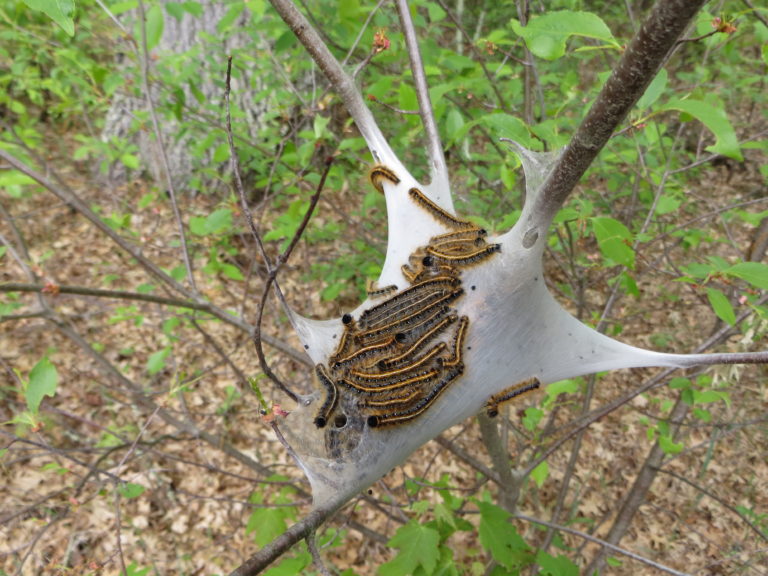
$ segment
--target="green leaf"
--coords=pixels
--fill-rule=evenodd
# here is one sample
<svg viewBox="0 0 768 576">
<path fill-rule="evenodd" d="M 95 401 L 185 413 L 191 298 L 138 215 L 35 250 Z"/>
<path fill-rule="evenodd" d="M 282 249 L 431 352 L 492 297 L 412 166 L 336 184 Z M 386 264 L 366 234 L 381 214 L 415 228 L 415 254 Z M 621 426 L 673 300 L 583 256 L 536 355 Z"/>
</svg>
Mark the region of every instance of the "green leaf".
<svg viewBox="0 0 768 576">
<path fill-rule="evenodd" d="M 37 414 L 42 400 L 46 396 L 53 397 L 56 392 L 58 381 L 58 374 L 55 367 L 48 358 L 43 358 L 33 367 L 29 375 L 29 380 L 25 387 L 25 397 L 28 409 L 32 414 Z"/>
<path fill-rule="evenodd" d="M 723 402 L 730 407 L 730 396 L 727 391 L 719 390 L 693 390 L 693 404 L 706 404 L 718 402 Z"/>
<path fill-rule="evenodd" d="M 715 136 L 716 140 L 715 144 L 706 148 L 708 151 L 742 161 L 743 159 L 736 134 L 726 114 L 722 104 L 713 98 L 706 102 L 692 99 L 682 100 L 674 100 L 663 106 L 661 110 L 676 110 L 689 115 L 703 123 Z"/>
<path fill-rule="evenodd" d="M 626 226 L 620 222 L 610 217 L 593 217 L 591 220 L 600 250 L 604 257 L 618 264 L 623 265 L 631 269 L 634 268 L 635 253 L 630 244 L 632 236 Z"/>
<path fill-rule="evenodd" d="M 565 54 L 567 40 L 572 36 L 580 36 L 599 40 L 614 48 L 620 48 L 620 44 L 615 39 L 610 30 L 601 18 L 592 13 L 564 10 L 562 11 L 553 11 L 531 19 L 528 25 L 524 27 L 515 19 L 511 19 L 511 25 L 515 33 L 524 39 L 528 47 L 534 55 L 547 60 L 554 60 L 561 57 Z"/>
<path fill-rule="evenodd" d="M 285 559 L 276 566 L 271 568 L 262 574 L 264 576 L 294 576 L 307 573 L 303 570 L 310 564 L 311 558 L 307 553 L 298 557 Z"/>
<path fill-rule="evenodd" d="M 709 302 L 717 316 L 722 320 L 731 326 L 735 325 L 736 318 L 734 310 L 728 298 L 719 290 L 708 287 L 706 290 Z"/>
<path fill-rule="evenodd" d="M 125 571 L 126 576 L 145 576 L 149 573 L 150 569 L 149 567 L 143 568 L 140 567 L 133 562 L 128 566 L 126 568 L 126 573 Z"/>
<path fill-rule="evenodd" d="M 543 576 L 579 576 L 579 569 L 577 565 L 573 563 L 570 559 L 563 555 L 559 555 L 555 557 L 541 550 L 536 554 L 536 562 L 540 568 L 539 574 Z"/>
<path fill-rule="evenodd" d="M 146 12 L 146 35 L 147 49 L 150 50 L 154 49 L 159 43 L 163 33 L 164 25 L 164 19 L 162 9 L 160 5 L 154 5 Z M 140 34 L 136 36 L 140 38 Z"/>
<path fill-rule="evenodd" d="M 662 68 L 653 80 L 635 106 L 639 110 L 643 110 L 650 107 L 656 101 L 666 88 L 668 77 L 667 70 Z"/>
<path fill-rule="evenodd" d="M 246 534 L 254 533 L 254 541 L 258 547 L 262 547 L 269 543 L 276 537 L 284 533 L 287 528 L 286 518 L 290 515 L 288 508 L 275 507 L 275 508 L 264 507 L 254 509 L 250 516 L 246 526 Z"/>
<path fill-rule="evenodd" d="M 245 8 L 247 4 L 244 2 L 236 3 L 231 4 L 229 8 L 225 14 L 217 24 L 216 26 L 217 32 L 222 33 L 226 31 L 237 19 Z"/>
<path fill-rule="evenodd" d="M 768 265 L 756 262 L 741 262 L 725 270 L 724 273 L 729 276 L 737 277 L 762 290 L 768 290 Z"/>
<path fill-rule="evenodd" d="M 151 375 L 157 374 L 165 368 L 166 360 L 170 354 L 172 348 L 166 347 L 150 355 L 146 365 L 147 372 Z"/>
<path fill-rule="evenodd" d="M 446 136 L 450 141 L 454 141 L 460 137 L 459 134 L 465 123 L 464 119 L 460 111 L 456 108 L 452 107 L 449 111 L 446 118 Z"/>
<path fill-rule="evenodd" d="M 228 143 L 225 142 L 218 145 L 214 151 L 213 157 L 213 161 L 218 163 L 226 161 L 230 158 L 230 151 Z"/>
<path fill-rule="evenodd" d="M 549 401 L 554 401 L 561 394 L 571 394 L 579 391 L 579 383 L 577 380 L 569 379 L 555 382 L 548 384 L 545 388 L 545 392 Z"/>
<path fill-rule="evenodd" d="M 473 126 L 474 124 L 481 123 L 491 130 L 492 134 L 495 138 L 507 138 L 519 143 L 527 147 L 533 146 L 531 136 L 525 123 L 517 117 L 506 114 L 491 114 L 483 117 L 478 121 L 470 123 L 466 126 Z"/>
<path fill-rule="evenodd" d="M 660 435 L 658 441 L 660 446 L 665 454 L 677 454 L 681 452 L 684 447 L 684 443 L 675 443 L 672 438 L 666 435 Z"/>
<path fill-rule="evenodd" d="M 330 117 L 325 117 L 319 114 L 315 116 L 313 125 L 314 135 L 316 140 L 320 140 L 325 132 L 326 128 L 329 123 L 331 119 Z"/>
<path fill-rule="evenodd" d="M 219 270 L 227 277 L 233 280 L 239 281 L 243 281 L 245 279 L 242 273 L 239 268 L 232 264 L 226 263 L 219 263 Z"/>
<path fill-rule="evenodd" d="M 539 488 L 540 488 L 546 480 L 548 476 L 549 469 L 546 460 L 532 470 L 530 475 Z"/>
<path fill-rule="evenodd" d="M 24 0 L 24 3 L 31 9 L 45 13 L 50 18 L 66 32 L 70 37 L 74 36 L 74 22 L 75 4 L 74 0 Z"/>
<path fill-rule="evenodd" d="M 132 483 L 126 483 L 118 487 L 118 491 L 123 498 L 129 499 L 133 499 L 138 497 L 145 492 L 145 487 L 140 484 Z"/>
<path fill-rule="evenodd" d="M 675 212 L 678 210 L 682 202 L 679 198 L 667 195 L 664 195 L 660 197 L 658 202 L 656 206 L 656 213 L 659 215 L 663 215 Z"/>
<path fill-rule="evenodd" d="M 535 430 L 541 420 L 543 416 L 543 412 L 541 409 L 531 406 L 525 409 L 525 413 L 523 419 L 523 424 L 526 429 L 530 431 Z"/>
<path fill-rule="evenodd" d="M 479 536 L 481 544 L 490 552 L 495 560 L 507 568 L 514 568 L 519 566 L 530 559 L 530 549 L 513 525 L 509 523 L 509 513 L 495 505 L 483 502 L 479 502 L 480 517 Z"/>
<path fill-rule="evenodd" d="M 427 574 L 431 574 L 435 567 L 439 558 L 439 549 L 440 535 L 436 530 L 412 521 L 400 527 L 387 545 L 399 549 L 397 556 L 391 561 L 380 566 L 378 573 L 383 576 L 399 576 L 413 573 L 418 566 L 422 566 Z"/>
</svg>

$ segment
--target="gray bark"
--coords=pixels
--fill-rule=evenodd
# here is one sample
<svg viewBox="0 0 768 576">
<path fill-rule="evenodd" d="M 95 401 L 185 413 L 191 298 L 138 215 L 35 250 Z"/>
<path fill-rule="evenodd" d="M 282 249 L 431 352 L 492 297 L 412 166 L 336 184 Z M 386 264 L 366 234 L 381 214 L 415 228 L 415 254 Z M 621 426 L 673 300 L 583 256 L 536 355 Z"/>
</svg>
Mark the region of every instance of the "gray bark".
<svg viewBox="0 0 768 576">
<path fill-rule="evenodd" d="M 156 74 L 156 60 L 168 56 L 193 55 L 196 48 L 205 47 L 198 56 L 190 58 L 185 66 L 194 67 L 194 89 L 203 95 L 207 110 L 223 110 L 223 87 L 228 56 L 247 45 L 254 43 L 245 30 L 248 14 L 244 10 L 233 27 L 236 33 L 222 35 L 216 27 L 232 5 L 213 1 L 202 1 L 203 15 L 196 17 L 186 12 L 180 20 L 165 12 L 162 38 L 149 56 L 149 79 L 152 97 L 161 120 L 162 140 L 166 150 L 171 178 L 180 189 L 187 185 L 197 166 L 212 166 L 212 150 L 207 151 L 204 158 L 195 158 L 190 152 L 190 145 L 206 136 L 223 122 L 223 115 L 207 114 L 193 92 L 189 81 L 170 85 Z M 125 83 L 125 89 L 114 94 L 101 134 L 104 142 L 119 140 L 137 145 L 141 161 L 141 170 L 161 186 L 166 180 L 158 142 L 148 121 L 144 127 L 137 127 L 136 113 L 148 110 L 147 96 L 141 93 L 140 58 L 145 57 L 141 52 L 141 37 L 136 37 L 137 51 L 116 65 L 133 77 L 133 81 Z M 242 73 L 232 80 L 234 104 L 246 112 L 247 118 L 239 127 L 246 127 L 249 136 L 254 137 L 261 126 L 261 120 L 269 100 L 255 97 L 264 84 L 257 60 L 239 59 L 235 64 Z M 181 108 L 181 122 L 171 114 L 163 102 L 172 101 L 174 89 L 182 89 L 186 105 Z M 109 168 L 108 178 L 111 183 L 124 182 L 133 175 L 120 162 L 113 162 Z M 138 10 L 120 16 L 131 31 L 139 17 Z M 216 179 L 204 178 L 204 185 L 212 186 Z M 227 163 L 222 163 L 218 170 L 227 171 Z M 164 7 L 169 0 L 160 0 Z M 218 44 L 213 39 L 223 40 Z"/>
</svg>

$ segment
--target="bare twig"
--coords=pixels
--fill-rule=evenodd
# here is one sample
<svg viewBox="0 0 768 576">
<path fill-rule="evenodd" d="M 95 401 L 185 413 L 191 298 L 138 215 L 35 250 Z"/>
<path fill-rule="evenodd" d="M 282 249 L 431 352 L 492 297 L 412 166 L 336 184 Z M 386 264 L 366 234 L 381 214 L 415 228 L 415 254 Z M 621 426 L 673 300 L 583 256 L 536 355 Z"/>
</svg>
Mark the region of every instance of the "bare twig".
<svg viewBox="0 0 768 576">
<path fill-rule="evenodd" d="M 323 508 L 316 508 L 300 521 L 290 527 L 286 531 L 256 553 L 240 566 L 230 573 L 230 576 L 254 576 L 259 573 L 293 546 L 313 532 L 328 519 L 335 510 Z"/>
<path fill-rule="evenodd" d="M 689 574 L 675 570 L 627 550 L 619 547 L 611 543 L 572 528 L 544 521 L 522 514 L 517 513 L 515 517 L 528 522 L 550 528 L 554 530 L 570 534 L 591 542 L 601 545 L 615 552 L 652 567 L 663 572 L 677 576 L 690 576 Z M 591 572 L 584 570 L 582 574 L 591 574 Z"/>
<path fill-rule="evenodd" d="M 331 573 L 324 564 L 319 552 L 316 541 L 316 536 L 314 532 L 311 532 L 305 539 L 309 550 L 313 559 L 314 564 L 322 576 L 331 576 Z"/>
<path fill-rule="evenodd" d="M 147 43 L 146 20 L 146 14 L 143 1 L 139 0 L 138 4 L 139 10 L 139 19 L 141 34 L 141 51 L 140 55 L 142 83 L 156 138 L 165 177 L 167 188 L 178 230 L 188 282 L 193 291 L 198 292 L 194 277 L 192 263 L 187 244 L 185 228 L 176 198 L 176 192 L 164 143 L 149 83 L 149 52 Z"/>
<path fill-rule="evenodd" d="M 477 418 L 483 441 L 493 464 L 494 470 L 500 479 L 499 490 L 499 504 L 511 514 L 515 514 L 523 483 L 526 477 L 521 474 L 519 470 L 513 470 L 507 451 L 501 440 L 496 421 L 490 418 L 484 413 L 480 413 Z"/>
<path fill-rule="evenodd" d="M 249 228 L 259 250 L 269 275 L 264 287 L 262 296 L 257 313 L 257 318 L 252 336 L 262 370 L 278 388 L 293 400 L 298 402 L 298 396 L 288 386 L 283 383 L 271 369 L 264 353 L 262 341 L 262 322 L 266 299 L 273 282 L 278 297 L 286 310 L 290 313 L 289 308 L 276 281 L 276 269 L 272 266 L 258 230 L 255 224 L 245 193 L 240 172 L 231 126 L 230 90 L 231 86 L 231 73 L 232 57 L 230 56 L 227 63 L 225 90 L 226 120 L 226 131 L 230 153 L 231 166 L 233 171 L 236 187 Z"/>
<path fill-rule="evenodd" d="M 499 83 L 495 80 L 485 64 L 485 59 L 462 24 L 460 17 L 451 10 L 444 0 L 438 0 L 438 4 L 446 13 L 457 29 L 457 50 L 461 43 L 460 39 L 463 37 L 472 52 L 475 61 L 479 64 L 488 83 L 495 95 L 500 108 L 506 111 L 509 107 L 499 88 Z"/>
<path fill-rule="evenodd" d="M 645 501 L 646 496 L 656 476 L 665 454 L 658 440 L 651 449 L 632 486 L 628 491 L 617 515 L 601 549 L 586 568 L 585 573 L 601 572 L 605 562 L 606 548 L 613 549 L 612 546 L 618 544 L 628 529 L 634 516 L 639 508 Z M 671 436 L 675 438 L 680 426 L 675 423 L 682 420 L 690 407 L 682 400 L 682 394 L 678 393 L 677 401 L 669 416 L 672 429 Z"/>
<path fill-rule="evenodd" d="M 428 155 L 430 162 L 430 173 L 432 182 L 442 185 L 448 182 L 447 168 L 441 142 L 434 115 L 429 94 L 429 90 L 424 70 L 415 30 L 407 0 L 396 0 L 397 7 L 407 49 L 418 102 L 420 115 L 425 133 Z"/>
<path fill-rule="evenodd" d="M 236 327 L 249 334 L 253 334 L 253 327 L 240 319 L 229 314 L 224 313 L 216 306 L 203 300 L 192 301 L 128 291 L 99 289 L 79 286 L 52 284 L 49 285 L 32 282 L 28 283 L 0 283 L 0 292 L 31 292 L 43 294 L 48 291 L 52 293 L 69 294 L 126 300 L 141 301 L 205 312 L 228 324 Z M 288 355 L 297 362 L 308 364 L 306 355 L 278 340 L 272 337 L 264 336 L 264 342 Z M 0 321 L 11 318 L 10 316 L 0 317 Z"/>
<path fill-rule="evenodd" d="M 677 479 L 714 500 L 731 512 L 739 517 L 758 537 L 764 541 L 768 541 L 768 532 L 764 532 L 735 507 L 731 505 L 726 501 L 709 490 L 674 472 L 667 469 L 658 469 L 657 472 L 669 475 Z"/>
<path fill-rule="evenodd" d="M 341 99 L 367 143 L 376 162 L 382 162 L 384 158 L 395 158 L 390 147 L 372 116 L 353 80 L 343 69 L 341 65 L 331 53 L 320 37 L 303 14 L 297 9 L 291 0 L 270 0 L 272 5 L 306 49 L 309 54 L 331 83 L 335 91 Z"/>
</svg>

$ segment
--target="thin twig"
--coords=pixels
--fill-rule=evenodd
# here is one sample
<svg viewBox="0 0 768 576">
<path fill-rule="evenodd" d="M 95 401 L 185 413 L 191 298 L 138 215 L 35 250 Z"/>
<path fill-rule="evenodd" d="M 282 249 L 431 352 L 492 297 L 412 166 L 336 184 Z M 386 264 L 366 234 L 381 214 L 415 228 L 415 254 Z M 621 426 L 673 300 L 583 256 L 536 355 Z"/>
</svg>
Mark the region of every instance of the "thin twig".
<svg viewBox="0 0 768 576">
<path fill-rule="evenodd" d="M 315 207 L 326 178 L 328 170 L 324 174 L 301 225 L 295 234 L 286 252 L 278 258 L 276 265 L 272 266 L 249 207 L 241 177 L 231 126 L 231 113 L 230 102 L 232 57 L 230 56 L 227 63 L 225 90 L 226 120 L 226 130 L 230 153 L 231 165 L 236 186 L 242 208 L 252 235 L 258 247 L 268 273 L 257 314 L 257 318 L 252 336 L 262 370 L 278 388 L 293 400 L 298 402 L 298 395 L 280 380 L 270 367 L 263 350 L 262 337 L 262 322 L 267 297 L 273 284 L 277 295 L 285 310 L 290 314 L 290 309 L 279 287 L 276 277 L 280 267 L 286 261 L 302 234 Z"/>
<path fill-rule="evenodd" d="M 456 27 L 459 38 L 463 37 L 470 49 L 474 57 L 474 61 L 479 64 L 485 76 L 489 86 L 493 91 L 497 99 L 499 107 L 504 111 L 508 111 L 509 107 L 499 88 L 500 83 L 495 80 L 485 65 L 485 59 L 464 27 L 460 19 L 451 9 L 444 0 L 437 0 L 437 2 L 446 13 Z M 461 45 L 458 39 L 457 44 Z"/>
<path fill-rule="evenodd" d="M 696 490 L 711 498 L 736 515 L 754 532 L 764 541 L 768 541 L 768 533 L 764 532 L 735 507 L 731 505 L 727 502 L 709 490 L 670 470 L 662 468 L 660 468 L 655 471 L 669 475 L 687 484 Z"/>
<path fill-rule="evenodd" d="M 142 84 L 150 114 L 164 172 L 168 193 L 171 203 L 179 235 L 187 277 L 190 287 L 197 293 L 197 288 L 193 272 L 192 261 L 188 248 L 184 223 L 177 202 L 175 188 L 165 147 L 149 83 L 149 53 L 147 41 L 146 16 L 143 0 L 138 1 L 141 36 L 141 51 L 140 55 Z"/>
<path fill-rule="evenodd" d="M 7 292 L 29 292 L 45 294 L 52 296 L 59 294 L 69 294 L 126 300 L 141 301 L 205 312 L 228 324 L 236 327 L 250 335 L 253 331 L 253 327 L 234 316 L 225 313 L 212 304 L 204 301 L 192 301 L 127 291 L 98 289 L 89 287 L 53 284 L 31 283 L 0 283 L 0 293 Z M 265 336 L 264 341 L 271 346 L 290 356 L 295 361 L 309 365 L 305 354 L 272 337 Z M 15 316 L 0 316 L 0 322 L 15 319 L 22 319 L 21 315 Z M 38 312 L 33 316 L 39 316 Z"/>
<path fill-rule="evenodd" d="M 436 123 L 429 93 L 429 89 L 413 22 L 407 0 L 395 0 L 404 36 L 419 107 L 419 111 L 425 134 L 427 147 L 427 151 L 430 162 L 430 174 L 432 182 L 443 184 L 448 182 L 447 168 L 440 138 Z"/>
<path fill-rule="evenodd" d="M 366 105 L 352 78 L 346 73 L 341 65 L 333 55 L 304 15 L 299 11 L 291 0 L 270 0 L 271 4 L 306 49 L 309 54 L 331 83 L 335 91 L 341 99 L 367 143 L 376 162 L 382 162 L 384 158 L 396 158 Z"/>
<path fill-rule="evenodd" d="M 586 540 L 603 546 L 613 551 L 659 570 L 663 572 L 677 576 L 691 576 L 687 573 L 681 572 L 660 564 L 649 559 L 588 534 L 568 527 L 544 521 L 523 514 L 517 513 L 515 517 L 528 522 L 573 535 Z"/>
<path fill-rule="evenodd" d="M 314 531 L 305 538 L 308 548 L 312 557 L 315 566 L 322 576 L 332 576 L 332 574 L 324 564 L 319 552 L 316 541 L 316 535 Z"/>
</svg>

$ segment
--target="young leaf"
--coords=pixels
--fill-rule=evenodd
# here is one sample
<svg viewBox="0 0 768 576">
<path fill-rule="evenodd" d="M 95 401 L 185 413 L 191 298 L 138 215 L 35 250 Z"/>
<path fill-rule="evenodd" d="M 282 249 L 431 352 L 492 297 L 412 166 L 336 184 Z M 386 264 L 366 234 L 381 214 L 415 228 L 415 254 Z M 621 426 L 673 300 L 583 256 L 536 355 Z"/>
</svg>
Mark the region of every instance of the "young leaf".
<svg viewBox="0 0 768 576">
<path fill-rule="evenodd" d="M 495 560 L 507 568 L 513 568 L 530 559 L 530 549 L 513 525 L 509 523 L 509 513 L 495 505 L 479 501 L 478 505 L 481 515 L 479 530 L 480 541 L 484 548 L 490 551 Z"/>
<path fill-rule="evenodd" d="M 398 555 L 391 561 L 381 566 L 378 573 L 382 576 L 398 576 L 412 573 L 418 566 L 422 566 L 428 574 L 432 573 L 439 558 L 439 546 L 440 537 L 438 531 L 415 522 L 410 522 L 399 528 L 393 538 L 389 541 L 388 545 L 399 549 Z"/>
<path fill-rule="evenodd" d="M 524 27 L 515 19 L 511 19 L 511 25 L 515 33 L 524 39 L 528 47 L 534 55 L 547 60 L 554 60 L 561 57 L 565 54 L 567 40 L 572 36 L 580 36 L 600 40 L 617 49 L 621 46 L 615 39 L 607 26 L 601 18 L 592 13 L 564 10 L 549 12 L 539 17 L 531 19 L 528 25 Z"/>
<path fill-rule="evenodd" d="M 635 253 L 630 244 L 631 238 L 631 234 L 624 224 L 610 217 L 595 217 L 591 219 L 600 250 L 604 257 L 618 264 L 623 265 L 631 269 L 634 268 Z"/>
<path fill-rule="evenodd" d="M 73 0 L 24 0 L 24 3 L 31 9 L 45 13 L 50 18 L 66 32 L 70 36 L 74 36 L 74 22 L 75 4 Z"/>
<path fill-rule="evenodd" d="M 535 468 L 532 470 L 530 475 L 539 488 L 540 488 L 546 480 L 548 476 L 549 469 L 548 468 L 548 464 L 545 460 Z"/>
<path fill-rule="evenodd" d="M 145 492 L 145 487 L 140 484 L 132 483 L 126 483 L 118 487 L 119 494 L 124 498 L 129 499 L 137 498 Z"/>
<path fill-rule="evenodd" d="M 676 110 L 688 114 L 701 122 L 715 135 L 716 141 L 714 145 L 707 147 L 708 151 L 738 160 L 743 161 L 736 134 L 723 108 L 722 104 L 716 105 L 710 102 L 688 99 L 686 100 L 674 100 L 663 106 L 661 110 Z"/>
<path fill-rule="evenodd" d="M 165 362 L 171 351 L 171 347 L 166 347 L 150 355 L 146 365 L 147 372 L 151 375 L 156 374 L 165 368 Z"/>
<path fill-rule="evenodd" d="M 164 18 L 161 6 L 159 5 L 153 5 L 148 11 L 146 15 L 146 35 L 147 49 L 150 50 L 154 49 L 159 43 L 163 33 L 164 25 Z"/>
<path fill-rule="evenodd" d="M 739 278 L 762 290 L 768 290 L 768 266 L 762 263 L 754 262 L 741 262 L 725 270 L 725 274 Z"/>
<path fill-rule="evenodd" d="M 732 326 L 735 324 L 736 319 L 734 310 L 728 298 L 719 290 L 707 287 L 706 291 L 709 302 L 717 316 L 726 323 Z"/>
<path fill-rule="evenodd" d="M 649 107 L 656 101 L 666 88 L 668 77 L 667 70 L 662 68 L 653 80 L 635 106 L 639 110 L 643 110 Z"/>
<path fill-rule="evenodd" d="M 41 403 L 44 396 L 54 397 L 58 382 L 58 374 L 55 367 L 48 358 L 43 358 L 33 367 L 29 375 L 29 380 L 25 389 L 25 397 L 28 409 L 32 414 L 37 414 Z"/>
<path fill-rule="evenodd" d="M 249 518 L 246 527 L 246 534 L 254 533 L 254 540 L 257 546 L 262 547 L 287 530 L 287 524 L 286 519 L 291 515 L 287 508 L 276 507 L 274 508 L 264 507 L 254 509 Z"/>
<path fill-rule="evenodd" d="M 540 550 L 536 557 L 536 561 L 540 568 L 539 574 L 543 576 L 579 576 L 579 571 L 578 566 L 565 556 L 561 555 L 555 557 L 545 552 Z"/>
</svg>

